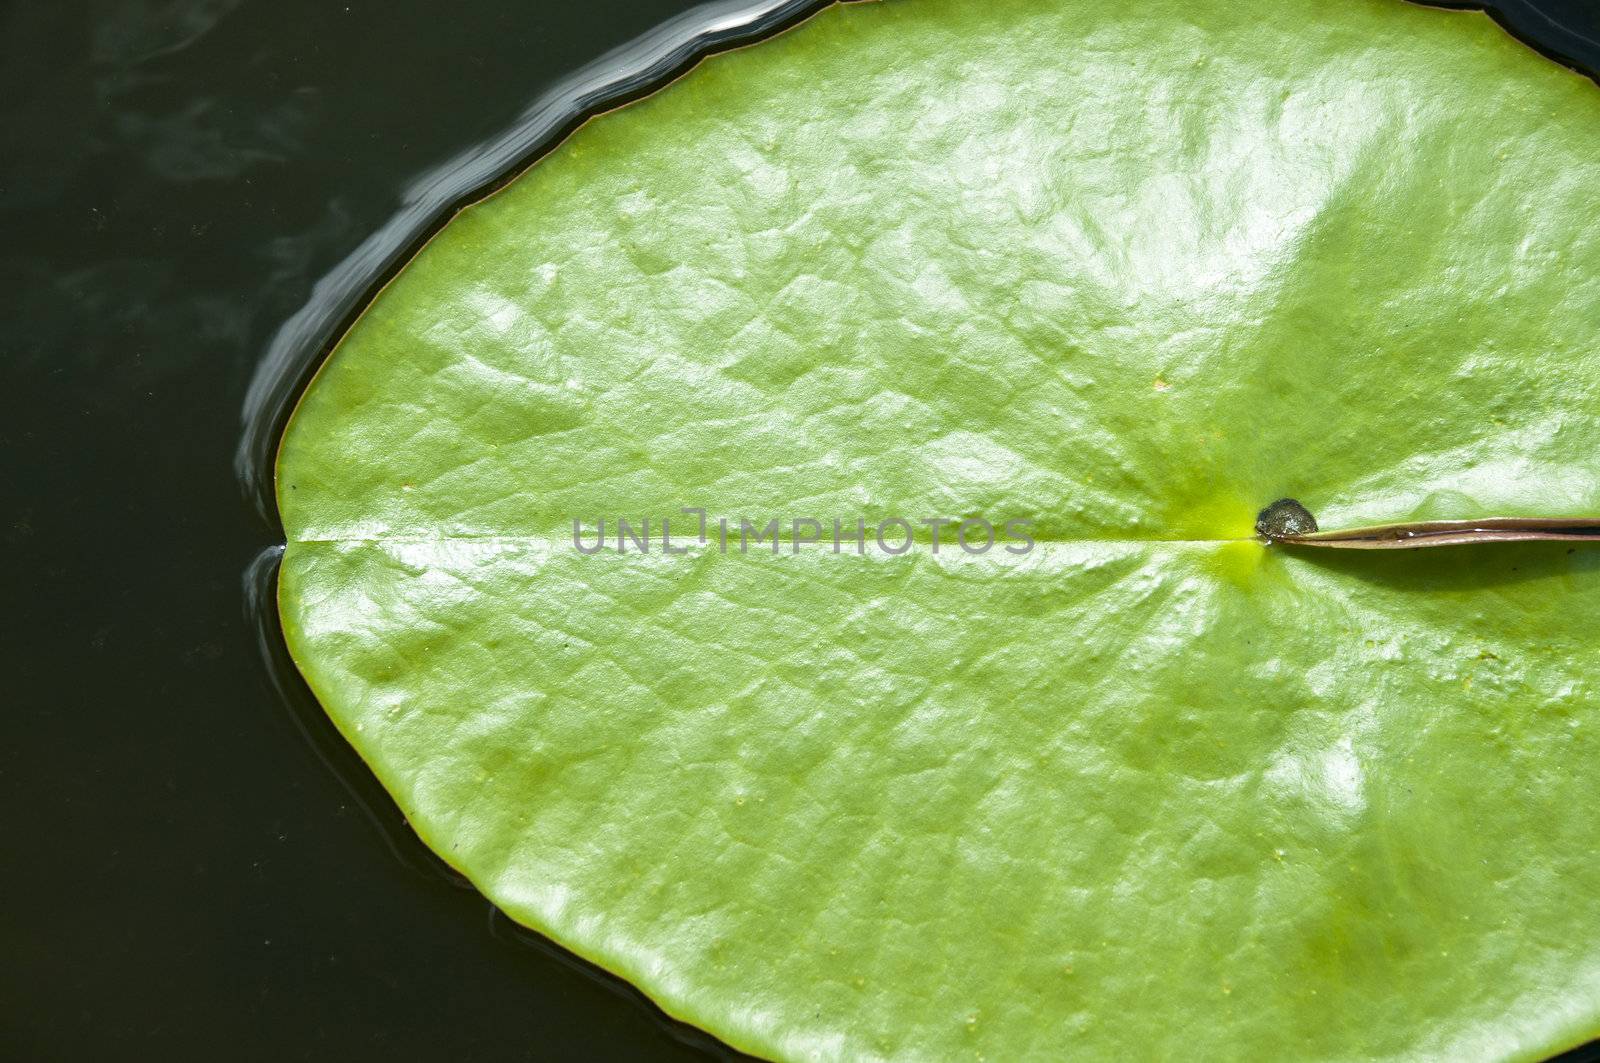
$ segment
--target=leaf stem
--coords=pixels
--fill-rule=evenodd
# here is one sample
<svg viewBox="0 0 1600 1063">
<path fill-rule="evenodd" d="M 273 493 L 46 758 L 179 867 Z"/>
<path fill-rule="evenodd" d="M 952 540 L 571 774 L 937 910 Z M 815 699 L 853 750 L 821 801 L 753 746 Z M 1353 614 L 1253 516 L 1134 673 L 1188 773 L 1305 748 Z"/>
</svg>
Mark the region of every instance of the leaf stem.
<svg viewBox="0 0 1600 1063">
<path fill-rule="evenodd" d="M 1255 528 L 1266 542 L 1285 545 L 1345 549 L 1407 549 L 1500 542 L 1559 541 L 1600 543 L 1600 517 L 1489 517 L 1476 519 L 1398 523 L 1329 531 L 1320 530 L 1311 514 L 1295 499 L 1280 499 L 1259 513 Z"/>
</svg>

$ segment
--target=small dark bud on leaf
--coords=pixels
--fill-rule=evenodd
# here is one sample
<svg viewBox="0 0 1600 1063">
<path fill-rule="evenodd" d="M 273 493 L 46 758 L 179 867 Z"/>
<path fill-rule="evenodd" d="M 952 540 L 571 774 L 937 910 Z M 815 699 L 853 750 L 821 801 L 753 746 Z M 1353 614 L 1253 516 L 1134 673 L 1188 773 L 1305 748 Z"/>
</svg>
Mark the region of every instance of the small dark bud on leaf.
<svg viewBox="0 0 1600 1063">
<path fill-rule="evenodd" d="M 1258 533 L 1270 540 L 1276 540 L 1318 532 L 1318 526 L 1314 517 L 1303 505 L 1293 498 L 1281 498 L 1259 512 L 1255 526 Z"/>
</svg>

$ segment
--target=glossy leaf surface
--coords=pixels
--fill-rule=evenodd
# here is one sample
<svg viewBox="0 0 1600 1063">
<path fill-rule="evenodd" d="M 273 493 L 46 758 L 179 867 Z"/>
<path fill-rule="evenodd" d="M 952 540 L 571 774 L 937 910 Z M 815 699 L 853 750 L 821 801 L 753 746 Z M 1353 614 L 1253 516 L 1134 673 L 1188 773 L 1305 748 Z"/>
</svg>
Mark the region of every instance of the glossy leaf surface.
<svg viewBox="0 0 1600 1063">
<path fill-rule="evenodd" d="M 505 190 L 455 218 L 367 310 L 305 394 L 280 450 L 279 499 L 288 537 L 279 590 L 286 637 L 313 690 L 429 843 L 511 915 L 641 986 L 667 1009 L 753 1052 L 789 1059 L 1540 1057 L 1600 1033 L 1600 549 L 1558 542 L 1416 551 L 1289 551 L 1248 540 L 1257 509 L 1283 495 L 1302 499 L 1329 528 L 1424 520 L 1600 514 L 1600 89 L 1512 41 L 1483 16 L 1370 0 L 1314 5 L 1268 0 L 893 0 L 831 9 L 772 42 L 714 58 L 654 97 L 593 121 Z M 1032 518 L 1032 553 L 765 551 L 580 555 L 571 522 L 676 517 L 685 505 L 736 519 Z"/>
</svg>

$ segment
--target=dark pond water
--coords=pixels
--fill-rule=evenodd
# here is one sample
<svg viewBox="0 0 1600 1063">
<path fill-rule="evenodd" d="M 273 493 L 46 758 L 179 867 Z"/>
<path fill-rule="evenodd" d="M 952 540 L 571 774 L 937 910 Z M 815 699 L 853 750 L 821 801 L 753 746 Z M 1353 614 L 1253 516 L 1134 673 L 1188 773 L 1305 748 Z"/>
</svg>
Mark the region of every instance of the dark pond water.
<svg viewBox="0 0 1600 1063">
<path fill-rule="evenodd" d="M 30 1060 L 434 1060 L 704 1059 L 727 1055 L 710 1039 L 670 1023 L 629 989 L 510 926 L 418 843 L 282 662 L 270 621 L 251 608 L 252 589 L 270 576 L 274 529 L 234 467 L 251 379 L 318 283 L 394 220 L 447 161 L 503 135 L 547 88 L 588 62 L 693 6 L 684 0 L 471 0 L 402 4 L 364 0 L 0 0 L 0 473 L 5 685 L 0 696 L 0 832 L 6 861 L 0 922 L 0 1058 Z M 1600 70 L 1600 0 L 1518 0 L 1502 16 L 1545 49 Z"/>
</svg>

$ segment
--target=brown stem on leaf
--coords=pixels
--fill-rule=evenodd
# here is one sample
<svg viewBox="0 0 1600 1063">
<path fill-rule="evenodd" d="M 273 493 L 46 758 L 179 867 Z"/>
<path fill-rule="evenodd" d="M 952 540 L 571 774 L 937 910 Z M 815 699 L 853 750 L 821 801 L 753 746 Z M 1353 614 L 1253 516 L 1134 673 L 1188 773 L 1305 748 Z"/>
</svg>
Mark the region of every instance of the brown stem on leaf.
<svg viewBox="0 0 1600 1063">
<path fill-rule="evenodd" d="M 1321 531 L 1309 511 L 1295 499 L 1284 498 L 1275 502 L 1259 513 L 1255 529 L 1267 542 L 1286 545 L 1348 549 L 1405 549 L 1498 542 L 1541 541 L 1600 542 L 1600 517 L 1544 518 L 1512 517 L 1491 517 L 1472 520 L 1433 521 L 1380 525 L 1334 531 Z"/>
</svg>

